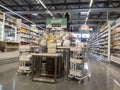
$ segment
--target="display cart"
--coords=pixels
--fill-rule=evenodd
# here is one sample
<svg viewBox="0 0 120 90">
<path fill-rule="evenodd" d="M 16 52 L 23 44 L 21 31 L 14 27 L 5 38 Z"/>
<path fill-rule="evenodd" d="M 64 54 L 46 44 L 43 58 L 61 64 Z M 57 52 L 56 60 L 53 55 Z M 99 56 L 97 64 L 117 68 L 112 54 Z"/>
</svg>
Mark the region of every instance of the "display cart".
<svg viewBox="0 0 120 90">
<path fill-rule="evenodd" d="M 84 64 L 86 61 L 84 57 L 84 52 L 82 48 L 78 47 L 71 47 L 70 50 L 71 51 L 70 64 L 69 76 L 67 77 L 72 78 L 74 78 L 78 80 L 78 83 L 83 83 L 85 78 L 88 78 L 89 81 L 90 77 L 88 73 L 87 69 L 84 68 Z"/>
<path fill-rule="evenodd" d="M 20 52 L 19 59 L 20 63 L 19 64 L 19 68 L 17 72 L 17 75 L 19 73 L 23 73 L 27 74 L 28 77 L 31 71 L 30 66 L 31 68 L 31 61 L 30 63 L 31 57 L 33 55 L 30 54 L 31 50 L 30 46 L 26 45 L 28 46 L 20 46 Z"/>
</svg>

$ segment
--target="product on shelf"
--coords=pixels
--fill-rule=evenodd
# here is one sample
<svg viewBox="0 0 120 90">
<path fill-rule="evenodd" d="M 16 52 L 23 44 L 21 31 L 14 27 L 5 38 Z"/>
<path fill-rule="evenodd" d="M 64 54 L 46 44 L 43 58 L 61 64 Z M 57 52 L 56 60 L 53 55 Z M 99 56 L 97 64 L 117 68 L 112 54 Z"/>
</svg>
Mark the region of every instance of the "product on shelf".
<svg viewBox="0 0 120 90">
<path fill-rule="evenodd" d="M 120 56 L 120 19 L 119 19 L 115 21 L 111 24 L 111 61 L 115 62 L 116 63 L 120 64 L 120 58 L 119 60 Z"/>
<path fill-rule="evenodd" d="M 110 24 L 109 26 L 110 22 L 109 22 L 105 24 L 101 27 L 101 28 L 99 32 L 97 32 L 92 35 L 91 36 L 89 40 L 88 39 L 89 46 L 89 50 L 93 56 L 95 56 L 97 59 L 107 61 L 108 59 L 108 35 L 109 33 L 108 32 L 109 28 Z"/>
<path fill-rule="evenodd" d="M 35 39 L 39 37 L 37 30 L 39 30 L 37 28 L 33 28 L 25 24 L 21 23 L 21 28 L 18 29 L 18 33 L 20 34 L 20 42 L 21 40 L 22 44 L 27 43 L 28 44 L 32 43 L 32 44 L 37 41 L 34 41 Z"/>
</svg>

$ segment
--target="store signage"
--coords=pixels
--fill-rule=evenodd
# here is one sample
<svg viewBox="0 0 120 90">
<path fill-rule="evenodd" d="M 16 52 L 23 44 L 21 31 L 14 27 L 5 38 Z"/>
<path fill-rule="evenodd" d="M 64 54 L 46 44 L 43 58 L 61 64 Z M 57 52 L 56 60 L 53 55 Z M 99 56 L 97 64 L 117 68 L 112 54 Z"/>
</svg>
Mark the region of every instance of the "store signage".
<svg viewBox="0 0 120 90">
<path fill-rule="evenodd" d="M 47 23 L 46 28 L 56 28 L 54 27 L 66 28 L 67 26 L 67 19 L 65 18 L 50 18 L 46 20 L 46 25 Z"/>
</svg>

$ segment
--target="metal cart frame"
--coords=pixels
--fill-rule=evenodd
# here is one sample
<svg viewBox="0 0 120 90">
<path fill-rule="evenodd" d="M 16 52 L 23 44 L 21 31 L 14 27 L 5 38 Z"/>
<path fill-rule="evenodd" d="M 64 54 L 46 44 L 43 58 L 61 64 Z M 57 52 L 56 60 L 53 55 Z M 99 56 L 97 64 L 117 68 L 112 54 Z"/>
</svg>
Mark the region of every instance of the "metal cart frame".
<svg viewBox="0 0 120 90">
<path fill-rule="evenodd" d="M 69 78 L 74 78 L 78 80 L 78 83 L 83 83 L 85 78 L 88 78 L 88 81 L 90 79 L 90 75 L 89 75 L 87 70 L 84 68 L 85 58 L 81 55 L 79 56 L 74 53 L 76 52 L 80 54 L 83 53 L 81 48 L 79 47 L 80 48 L 76 47 L 72 47 L 71 46 L 70 51 L 73 52 L 73 56 L 71 57 L 74 57 L 70 59 L 70 65 Z M 80 69 L 76 68 L 78 67 L 79 64 Z M 77 59 L 78 58 L 80 59 Z M 78 72 L 78 70 L 79 70 L 79 71 Z"/>
</svg>

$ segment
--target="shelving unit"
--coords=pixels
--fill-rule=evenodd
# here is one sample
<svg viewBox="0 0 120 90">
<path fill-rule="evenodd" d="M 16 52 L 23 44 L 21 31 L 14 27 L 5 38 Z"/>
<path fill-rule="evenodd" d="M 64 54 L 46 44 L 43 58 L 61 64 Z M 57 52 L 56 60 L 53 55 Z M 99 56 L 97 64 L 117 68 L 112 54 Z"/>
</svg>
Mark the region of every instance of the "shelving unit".
<svg viewBox="0 0 120 90">
<path fill-rule="evenodd" d="M 100 32 L 97 32 L 92 35 L 91 36 L 89 40 L 88 41 L 90 50 L 88 51 L 90 51 L 92 56 L 93 56 L 97 59 L 101 60 L 102 61 L 108 61 L 109 59 L 108 58 L 108 54 L 109 50 L 108 52 L 109 45 L 108 47 L 109 40 L 108 42 L 109 35 L 109 31 L 110 25 L 111 22 L 107 22 L 107 23 L 103 25 L 99 31 Z"/>
<path fill-rule="evenodd" d="M 3 39 L 4 26 L 4 18 L 5 14 L 2 12 L 0 12 L 0 41 L 4 40 Z"/>
<path fill-rule="evenodd" d="M 12 16 L 7 14 L 0 11 L 0 57 L 1 55 L 0 60 L 1 60 L 13 58 L 15 58 L 19 56 L 19 42 L 17 42 L 17 19 Z"/>
<path fill-rule="evenodd" d="M 6 52 L 15 51 L 19 50 L 19 42 L 12 42 L 4 41 L 0 41 L 0 44 L 1 52 Z"/>
<path fill-rule="evenodd" d="M 111 61 L 116 62 L 114 63 L 120 64 L 120 19 L 119 19 L 115 21 L 111 24 Z"/>
<path fill-rule="evenodd" d="M 9 15 L 2 12 L 0 12 L 0 41 L 11 41 L 12 42 L 17 41 L 17 19 Z"/>
<path fill-rule="evenodd" d="M 35 37 L 39 37 L 38 33 L 38 29 L 37 28 L 33 28 L 25 24 L 21 23 L 21 27 L 18 31 L 18 32 L 20 35 L 20 39 L 21 43 L 28 44 L 32 41 L 30 40 L 37 38 Z"/>
<path fill-rule="evenodd" d="M 17 19 L 7 14 L 5 14 L 4 28 L 4 38 L 3 36 L 4 39 L 2 40 L 7 41 L 14 41 L 12 42 L 17 41 Z"/>
<path fill-rule="evenodd" d="M 19 57 L 19 42 L 12 42 L 4 41 L 0 41 L 0 60 L 3 59 L 1 60 L 7 59 Z"/>
</svg>

